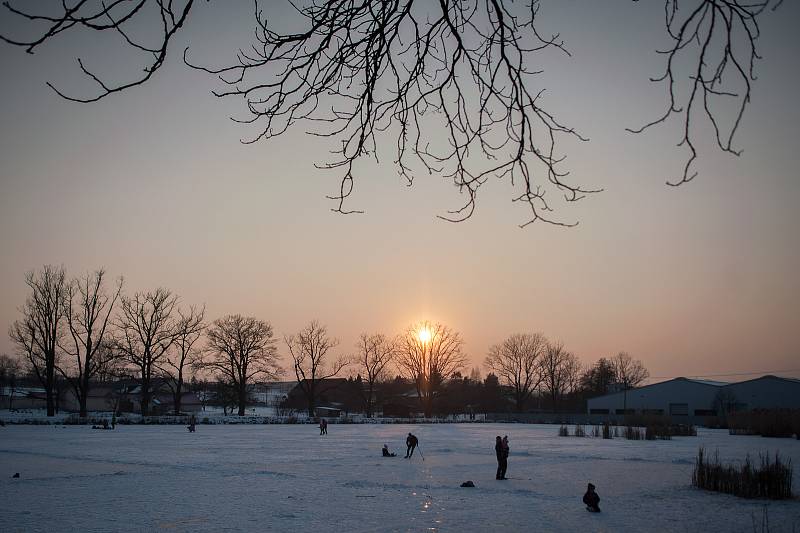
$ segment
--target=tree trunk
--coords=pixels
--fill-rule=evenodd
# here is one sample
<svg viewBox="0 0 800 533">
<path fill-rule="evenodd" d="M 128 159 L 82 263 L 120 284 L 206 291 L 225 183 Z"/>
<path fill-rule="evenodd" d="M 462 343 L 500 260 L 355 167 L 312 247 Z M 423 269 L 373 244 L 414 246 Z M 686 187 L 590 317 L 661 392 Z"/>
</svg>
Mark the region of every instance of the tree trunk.
<svg viewBox="0 0 800 533">
<path fill-rule="evenodd" d="M 369 389 L 369 395 L 367 399 L 366 406 L 366 414 L 367 418 L 372 418 L 373 392 L 373 386 L 371 382 Z"/>
<path fill-rule="evenodd" d="M 176 385 L 173 401 L 174 405 L 174 413 L 177 417 L 181 412 L 182 390 L 182 383 L 179 379 Z"/>
<path fill-rule="evenodd" d="M 54 368 L 48 364 L 46 370 L 46 381 L 45 385 L 47 417 L 51 417 L 55 415 L 55 403 L 53 395 L 55 385 L 54 372 Z"/>
<path fill-rule="evenodd" d="M 423 410 L 425 418 L 431 418 L 433 414 L 433 398 L 429 396 L 423 399 Z"/>
<path fill-rule="evenodd" d="M 141 415 L 146 417 L 149 413 L 150 401 L 149 380 L 143 379 L 141 389 Z"/>
<path fill-rule="evenodd" d="M 238 416 L 244 416 L 245 412 L 247 397 L 246 385 L 244 383 L 239 387 L 238 410 Z"/>
<path fill-rule="evenodd" d="M 83 418 L 87 417 L 88 413 L 87 406 L 89 387 L 89 381 L 88 377 L 85 373 L 81 380 L 80 385 L 77 392 L 79 396 L 79 416 Z"/>
</svg>

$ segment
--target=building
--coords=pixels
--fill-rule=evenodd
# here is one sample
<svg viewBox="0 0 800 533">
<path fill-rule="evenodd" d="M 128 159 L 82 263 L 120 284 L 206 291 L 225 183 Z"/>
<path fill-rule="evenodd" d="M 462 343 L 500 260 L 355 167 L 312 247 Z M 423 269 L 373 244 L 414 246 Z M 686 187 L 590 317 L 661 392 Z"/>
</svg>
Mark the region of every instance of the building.
<svg viewBox="0 0 800 533">
<path fill-rule="evenodd" d="M 705 417 L 719 415 L 721 410 L 786 409 L 800 409 L 800 380 L 767 375 L 756 379 L 733 383 L 686 378 L 682 377 L 637 388 L 589 399 L 586 406 L 590 415 L 620 416 L 625 414 L 660 415 L 667 415 L 680 420 L 695 422 Z"/>
<path fill-rule="evenodd" d="M 260 405 L 272 407 L 278 407 L 285 401 L 292 390 L 298 383 L 294 380 L 290 381 L 268 382 L 254 384 L 249 387 L 249 398 Z"/>
</svg>

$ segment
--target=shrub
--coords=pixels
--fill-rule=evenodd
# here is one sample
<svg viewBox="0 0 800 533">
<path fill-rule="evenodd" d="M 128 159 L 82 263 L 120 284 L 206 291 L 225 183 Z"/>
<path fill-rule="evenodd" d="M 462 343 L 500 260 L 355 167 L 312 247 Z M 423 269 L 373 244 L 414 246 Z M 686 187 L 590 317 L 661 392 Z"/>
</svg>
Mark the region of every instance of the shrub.
<svg viewBox="0 0 800 533">
<path fill-rule="evenodd" d="M 748 453 L 742 465 L 722 465 L 717 451 L 712 460 L 707 459 L 704 447 L 700 447 L 692 477 L 692 484 L 701 489 L 726 493 L 746 498 L 756 498 L 785 499 L 792 498 L 792 483 L 793 469 L 791 460 L 785 462 L 776 452 L 773 460 L 767 455 L 759 455 L 759 465 L 754 465 Z"/>
<path fill-rule="evenodd" d="M 568 437 L 569 435 L 568 427 L 565 425 L 561 425 L 558 432 L 558 435 L 562 437 Z"/>
<path fill-rule="evenodd" d="M 596 438 L 600 437 L 601 435 L 601 431 L 600 426 L 595 425 L 592 429 L 592 436 Z"/>
<path fill-rule="evenodd" d="M 624 431 L 624 435 L 625 439 L 630 440 L 643 440 L 645 437 L 645 433 L 641 428 L 633 426 L 626 426 Z"/>
<path fill-rule="evenodd" d="M 794 436 L 800 437 L 800 410 L 782 409 L 771 409 L 769 410 L 758 410 L 729 413 L 728 418 L 729 433 L 733 435 L 761 435 L 766 437 L 790 438 Z"/>
<path fill-rule="evenodd" d="M 574 436 L 579 437 L 585 437 L 586 435 L 584 427 L 579 424 L 575 426 L 574 435 Z"/>
</svg>

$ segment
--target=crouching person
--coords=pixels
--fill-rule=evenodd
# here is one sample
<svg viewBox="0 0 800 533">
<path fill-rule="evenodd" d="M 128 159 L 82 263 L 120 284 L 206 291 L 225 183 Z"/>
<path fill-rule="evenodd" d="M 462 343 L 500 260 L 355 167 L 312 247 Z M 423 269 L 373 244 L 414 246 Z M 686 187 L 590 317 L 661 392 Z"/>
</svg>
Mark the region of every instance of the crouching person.
<svg viewBox="0 0 800 533">
<path fill-rule="evenodd" d="M 587 490 L 583 497 L 583 503 L 587 506 L 587 510 L 591 512 L 600 512 L 599 503 L 600 499 L 599 496 L 595 490 L 595 486 L 589 482 Z"/>
</svg>

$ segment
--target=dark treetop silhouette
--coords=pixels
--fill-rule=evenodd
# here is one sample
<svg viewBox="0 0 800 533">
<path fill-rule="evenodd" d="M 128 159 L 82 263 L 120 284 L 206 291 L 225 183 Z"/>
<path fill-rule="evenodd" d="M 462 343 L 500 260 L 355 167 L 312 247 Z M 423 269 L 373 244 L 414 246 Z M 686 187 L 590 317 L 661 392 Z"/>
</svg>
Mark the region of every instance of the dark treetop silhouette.
<svg viewBox="0 0 800 533">
<path fill-rule="evenodd" d="M 528 207 L 527 225 L 538 220 L 559 225 L 575 225 L 552 217 L 552 193 L 571 203 L 601 189 L 587 188 L 569 179 L 555 144 L 565 137 L 587 140 L 542 107 L 543 88 L 536 86 L 537 55 L 549 49 L 569 54 L 558 34 L 548 36 L 540 31 L 539 0 L 519 4 L 506 0 L 440 0 L 436 3 L 411 0 L 313 0 L 292 7 L 302 22 L 301 32 L 281 33 L 286 24 L 270 22 L 268 15 L 275 7 L 254 2 L 255 43 L 239 52 L 235 63 L 212 68 L 183 56 L 188 65 L 218 76 L 224 86 L 215 96 L 244 98 L 248 115 L 236 121 L 254 125 L 256 132 L 246 143 L 278 136 L 298 122 L 311 122 L 315 135 L 335 138 L 340 143 L 331 160 L 319 166 L 340 171 L 339 190 L 331 196 L 338 213 L 362 212 L 344 206 L 355 184 L 355 163 L 364 156 L 377 158 L 379 135 L 391 136 L 395 142 L 394 163 L 409 187 L 419 172 L 441 175 L 451 180 L 465 199 L 463 205 L 439 218 L 462 222 L 474 213 L 478 189 L 492 177 L 508 178 L 516 188 L 512 200 Z M 750 97 L 760 17 L 783 0 L 664 0 L 665 26 L 673 45 L 664 51 L 665 71 L 653 80 L 667 85 L 667 111 L 642 127 L 628 130 L 637 133 L 675 117 L 683 123 L 680 144 L 690 151 L 680 176 L 666 182 L 675 186 L 694 179 L 697 154 L 692 124 L 705 115 L 711 122 L 719 149 L 738 155 L 732 143 Z M 78 59 L 79 68 L 97 87 L 96 93 L 78 97 L 49 84 L 61 97 L 78 102 L 92 102 L 147 82 L 164 64 L 170 47 L 196 5 L 194 1 L 118 0 L 103 3 L 82 0 L 32 8 L 22 2 L 3 2 L 5 9 L 22 21 L 21 36 L 0 35 L 1 40 L 31 52 L 67 31 L 111 32 L 147 61 L 128 81 L 111 82 Z"/>
</svg>

